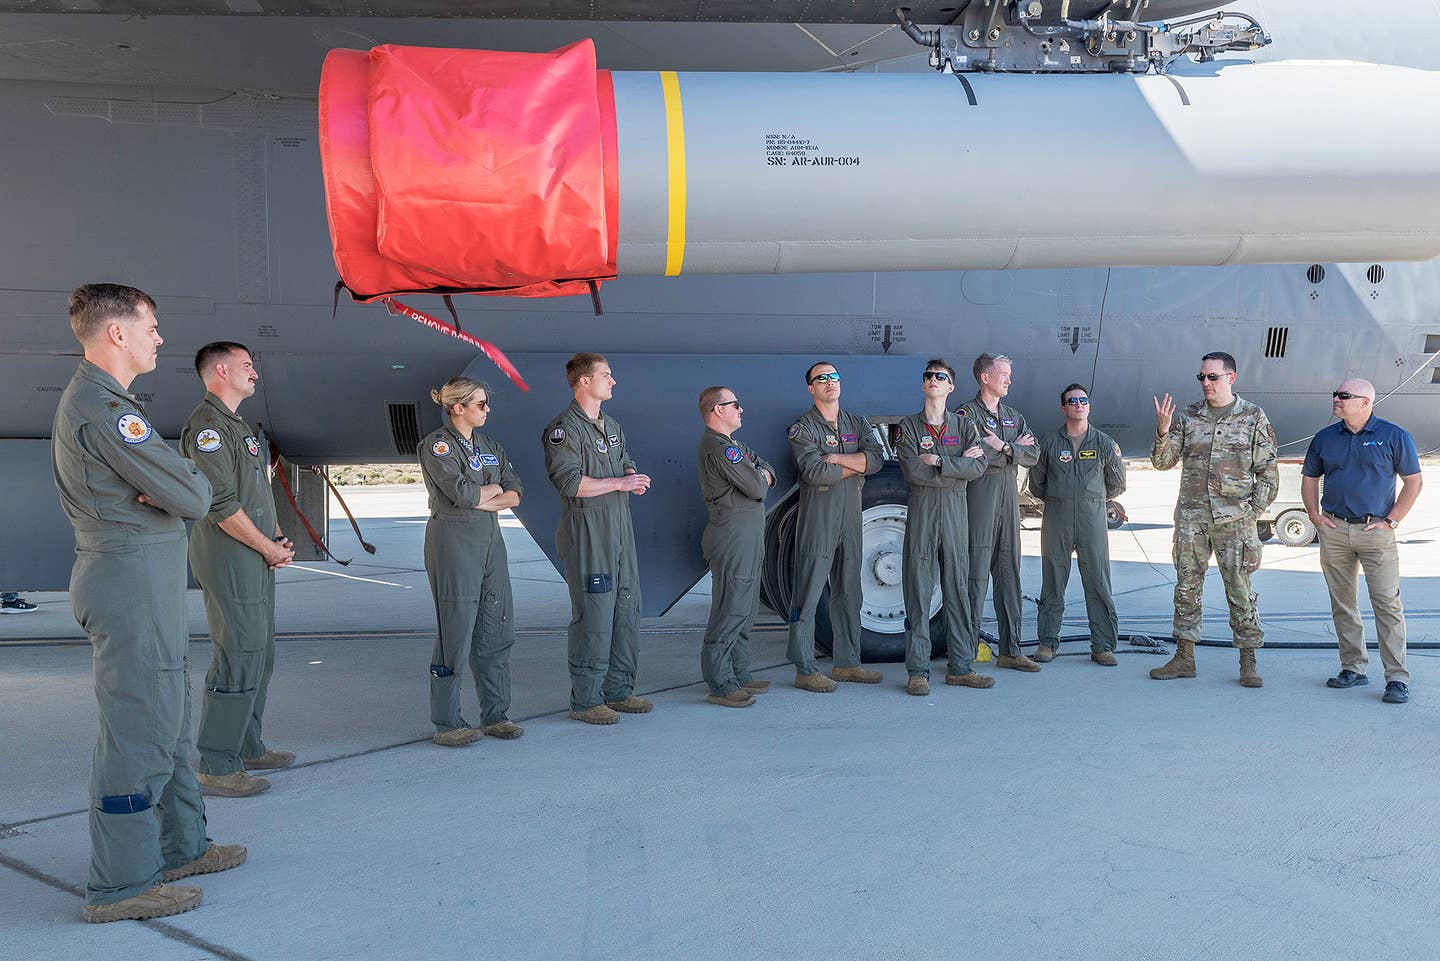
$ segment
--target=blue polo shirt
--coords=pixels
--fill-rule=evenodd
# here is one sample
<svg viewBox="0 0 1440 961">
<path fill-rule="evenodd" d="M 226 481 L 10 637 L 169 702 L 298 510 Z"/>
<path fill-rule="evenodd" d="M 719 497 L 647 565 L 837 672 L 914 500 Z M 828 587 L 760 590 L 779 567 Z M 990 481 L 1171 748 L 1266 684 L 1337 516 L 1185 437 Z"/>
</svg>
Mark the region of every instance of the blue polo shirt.
<svg viewBox="0 0 1440 961">
<path fill-rule="evenodd" d="M 1324 512 L 1347 518 L 1388 516 L 1396 500 L 1396 478 L 1421 472 L 1413 437 L 1400 427 L 1373 415 L 1358 433 L 1352 433 L 1342 420 L 1315 433 L 1307 452 L 1302 469 L 1304 477 L 1325 477 L 1321 506 Z"/>
</svg>

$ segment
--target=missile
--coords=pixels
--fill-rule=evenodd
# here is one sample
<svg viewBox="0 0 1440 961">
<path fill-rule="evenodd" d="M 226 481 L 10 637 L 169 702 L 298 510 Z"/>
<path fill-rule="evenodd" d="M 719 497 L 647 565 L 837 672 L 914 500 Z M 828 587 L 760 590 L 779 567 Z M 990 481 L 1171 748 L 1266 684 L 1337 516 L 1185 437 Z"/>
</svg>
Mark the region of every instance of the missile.
<svg viewBox="0 0 1440 961">
<path fill-rule="evenodd" d="M 501 293 L 535 296 L 570 293 L 618 275 L 653 275 L 1052 268 L 1422 260 L 1440 256 L 1440 128 L 1422 121 L 1440 100 L 1440 73 L 1342 60 L 1190 65 L 1184 74 L 1113 75 L 619 72 L 597 70 L 590 40 L 551 53 L 527 54 L 389 46 L 328 54 L 320 85 L 321 152 L 333 247 L 341 278 L 358 300 L 404 291 Z"/>
</svg>

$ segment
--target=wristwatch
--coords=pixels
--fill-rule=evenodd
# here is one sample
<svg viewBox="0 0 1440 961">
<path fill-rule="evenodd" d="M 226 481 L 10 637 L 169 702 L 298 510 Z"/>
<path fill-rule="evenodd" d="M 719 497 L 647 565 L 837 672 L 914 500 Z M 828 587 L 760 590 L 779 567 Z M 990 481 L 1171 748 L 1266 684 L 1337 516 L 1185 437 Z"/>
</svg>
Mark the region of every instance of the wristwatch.
<svg viewBox="0 0 1440 961">
<path fill-rule="evenodd" d="M 1012 444 L 1006 443 L 1001 450 L 1004 455 L 1013 459 L 1014 453 Z"/>
<path fill-rule="evenodd" d="M 1399 521 L 1388 516 L 1383 519 L 1389 529 L 1393 530 L 1398 527 Z"/>
</svg>

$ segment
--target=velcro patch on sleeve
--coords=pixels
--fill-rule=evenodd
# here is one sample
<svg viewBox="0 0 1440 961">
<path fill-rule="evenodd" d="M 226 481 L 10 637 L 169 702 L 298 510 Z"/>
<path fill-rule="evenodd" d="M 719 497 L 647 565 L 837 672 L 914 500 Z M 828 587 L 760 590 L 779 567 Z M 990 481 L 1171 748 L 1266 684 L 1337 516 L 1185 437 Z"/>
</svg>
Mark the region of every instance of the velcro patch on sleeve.
<svg viewBox="0 0 1440 961">
<path fill-rule="evenodd" d="M 149 439 L 153 433 L 153 429 L 143 417 L 136 413 L 127 413 L 120 416 L 115 424 L 121 440 L 128 444 L 139 444 Z"/>
<path fill-rule="evenodd" d="M 437 457 L 444 457 L 448 455 L 451 449 L 448 443 L 443 440 L 436 440 L 432 445 L 431 450 L 432 454 Z"/>
<path fill-rule="evenodd" d="M 732 463 L 738 463 L 742 460 L 743 455 L 739 448 L 735 446 L 728 446 L 725 450 L 725 457 Z"/>
<path fill-rule="evenodd" d="M 222 438 L 216 430 L 207 428 L 200 431 L 195 437 L 195 446 L 200 452 L 210 453 L 220 450 L 222 446 Z"/>
</svg>

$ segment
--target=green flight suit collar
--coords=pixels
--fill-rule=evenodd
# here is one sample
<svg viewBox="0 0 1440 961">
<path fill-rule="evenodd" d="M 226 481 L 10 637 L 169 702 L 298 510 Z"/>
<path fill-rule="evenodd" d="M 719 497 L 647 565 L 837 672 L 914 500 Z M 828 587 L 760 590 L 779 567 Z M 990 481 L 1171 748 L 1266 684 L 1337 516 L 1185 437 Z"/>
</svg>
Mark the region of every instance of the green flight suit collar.
<svg viewBox="0 0 1440 961">
<path fill-rule="evenodd" d="M 1079 447 L 1085 447 L 1090 444 L 1097 429 L 1092 425 L 1087 424 L 1087 429 L 1084 435 L 1080 439 Z M 1065 425 L 1062 424 L 1057 431 L 1058 436 L 1068 444 L 1072 439 L 1067 430 Z"/>
<path fill-rule="evenodd" d="M 248 430 L 248 426 L 238 412 L 233 411 L 219 398 L 207 389 L 202 402 L 208 404 L 221 414 L 239 423 Z"/>
<path fill-rule="evenodd" d="M 712 434 L 721 439 L 727 444 L 734 444 L 735 442 L 731 435 L 724 434 L 712 428 L 707 425 L 705 429 L 705 434 Z"/>
<path fill-rule="evenodd" d="M 113 376 L 87 359 L 82 359 L 76 373 L 82 377 L 138 406 L 140 403 L 137 398 L 123 387 L 119 383 Z"/>
<path fill-rule="evenodd" d="M 603 435 L 606 429 L 600 425 L 606 422 L 602 407 L 600 416 L 595 419 L 590 418 L 588 414 L 581 408 L 577 401 L 572 400 L 568 410 L 573 411 L 576 417 L 583 422 L 589 425 Z"/>
</svg>

